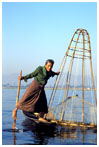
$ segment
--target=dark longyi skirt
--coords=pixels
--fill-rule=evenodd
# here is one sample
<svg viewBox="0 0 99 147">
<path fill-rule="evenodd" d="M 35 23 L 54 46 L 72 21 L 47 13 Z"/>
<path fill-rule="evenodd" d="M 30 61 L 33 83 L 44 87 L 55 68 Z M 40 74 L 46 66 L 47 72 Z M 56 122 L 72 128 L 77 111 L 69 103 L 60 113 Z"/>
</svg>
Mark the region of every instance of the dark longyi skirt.
<svg viewBox="0 0 99 147">
<path fill-rule="evenodd" d="M 48 111 L 47 102 L 45 93 L 44 88 L 43 86 L 38 84 L 36 80 L 33 80 L 33 81 L 27 89 L 21 100 L 19 102 L 17 106 L 17 108 L 25 111 L 32 112 L 39 112 L 37 113 L 42 112 L 47 113 Z"/>
</svg>

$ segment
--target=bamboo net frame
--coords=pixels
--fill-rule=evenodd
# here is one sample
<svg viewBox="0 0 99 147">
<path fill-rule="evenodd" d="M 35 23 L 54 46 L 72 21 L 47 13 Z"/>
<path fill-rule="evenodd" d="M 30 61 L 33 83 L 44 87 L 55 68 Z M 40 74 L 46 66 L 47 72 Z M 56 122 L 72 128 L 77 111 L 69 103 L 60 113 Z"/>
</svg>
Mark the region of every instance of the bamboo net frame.
<svg viewBox="0 0 99 147">
<path fill-rule="evenodd" d="M 52 108 L 53 101 L 55 97 L 56 91 L 57 90 L 60 79 L 63 72 L 63 70 L 67 60 L 67 58 L 70 58 L 70 62 L 69 64 L 68 71 L 66 79 L 66 83 L 63 99 L 61 105 L 61 111 L 59 121 L 61 121 L 63 120 L 64 112 L 65 114 L 66 104 L 66 98 L 68 98 L 68 93 L 70 89 L 70 84 L 71 76 L 74 60 L 76 58 L 80 60 L 81 63 L 82 61 L 82 99 L 83 97 L 82 102 L 82 124 L 84 124 L 84 110 L 85 94 L 85 60 L 90 60 L 91 77 L 92 81 L 92 87 L 93 85 L 92 89 L 94 89 L 95 89 L 94 78 L 93 74 L 92 57 L 91 50 L 90 37 L 88 31 L 84 29 L 83 29 L 80 28 L 75 31 L 68 47 L 64 57 L 63 58 L 61 64 L 59 68 L 60 73 L 59 76 L 57 76 L 55 81 L 51 96 L 50 98 L 48 108 L 49 106 L 49 112 Z M 94 90 L 94 97 L 95 99 L 96 107 L 97 109 L 97 104 L 96 91 Z M 86 49 L 86 44 L 89 47 L 87 48 Z M 76 38 L 75 40 L 75 36 L 77 36 Z M 74 46 L 73 44 L 74 42 Z"/>
</svg>

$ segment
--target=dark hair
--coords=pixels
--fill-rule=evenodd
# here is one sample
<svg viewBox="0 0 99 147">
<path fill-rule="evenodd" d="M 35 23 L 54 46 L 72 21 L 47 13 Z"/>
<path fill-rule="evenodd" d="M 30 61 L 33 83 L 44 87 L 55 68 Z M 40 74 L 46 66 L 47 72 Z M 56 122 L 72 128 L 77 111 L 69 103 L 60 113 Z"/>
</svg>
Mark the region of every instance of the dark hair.
<svg viewBox="0 0 99 147">
<path fill-rule="evenodd" d="M 46 59 L 45 66 L 48 62 L 52 63 L 52 66 L 54 64 L 54 60 L 50 59 L 48 59 L 47 61 Z"/>
</svg>

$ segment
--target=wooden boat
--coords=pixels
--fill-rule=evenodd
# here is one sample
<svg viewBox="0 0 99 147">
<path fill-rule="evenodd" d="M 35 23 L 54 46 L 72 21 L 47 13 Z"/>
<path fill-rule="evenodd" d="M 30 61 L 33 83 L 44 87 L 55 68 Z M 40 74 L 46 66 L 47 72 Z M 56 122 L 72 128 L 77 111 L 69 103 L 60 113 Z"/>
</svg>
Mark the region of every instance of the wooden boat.
<svg viewBox="0 0 99 147">
<path fill-rule="evenodd" d="M 34 122 L 39 125 L 52 126 L 56 126 L 56 121 L 50 120 L 45 119 L 48 121 L 44 122 L 40 120 L 39 119 L 39 114 L 38 113 L 34 113 L 34 114 L 30 112 L 22 111 L 23 115 L 28 119 L 32 120 Z"/>
</svg>

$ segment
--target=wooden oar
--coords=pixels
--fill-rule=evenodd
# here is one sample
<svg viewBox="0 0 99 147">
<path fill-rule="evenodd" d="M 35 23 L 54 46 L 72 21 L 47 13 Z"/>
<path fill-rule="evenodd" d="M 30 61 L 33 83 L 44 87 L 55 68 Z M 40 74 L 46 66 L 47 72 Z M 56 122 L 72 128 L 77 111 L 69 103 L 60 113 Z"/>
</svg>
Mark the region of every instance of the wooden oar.
<svg viewBox="0 0 99 147">
<path fill-rule="evenodd" d="M 22 73 L 22 69 L 20 72 L 20 77 L 18 85 L 17 97 L 16 100 L 16 106 L 18 104 L 19 98 L 20 89 L 21 81 Z M 16 118 L 15 120 L 14 118 L 13 123 L 12 129 L 15 129 L 16 123 Z M 16 114 L 17 116 L 17 113 Z"/>
</svg>

